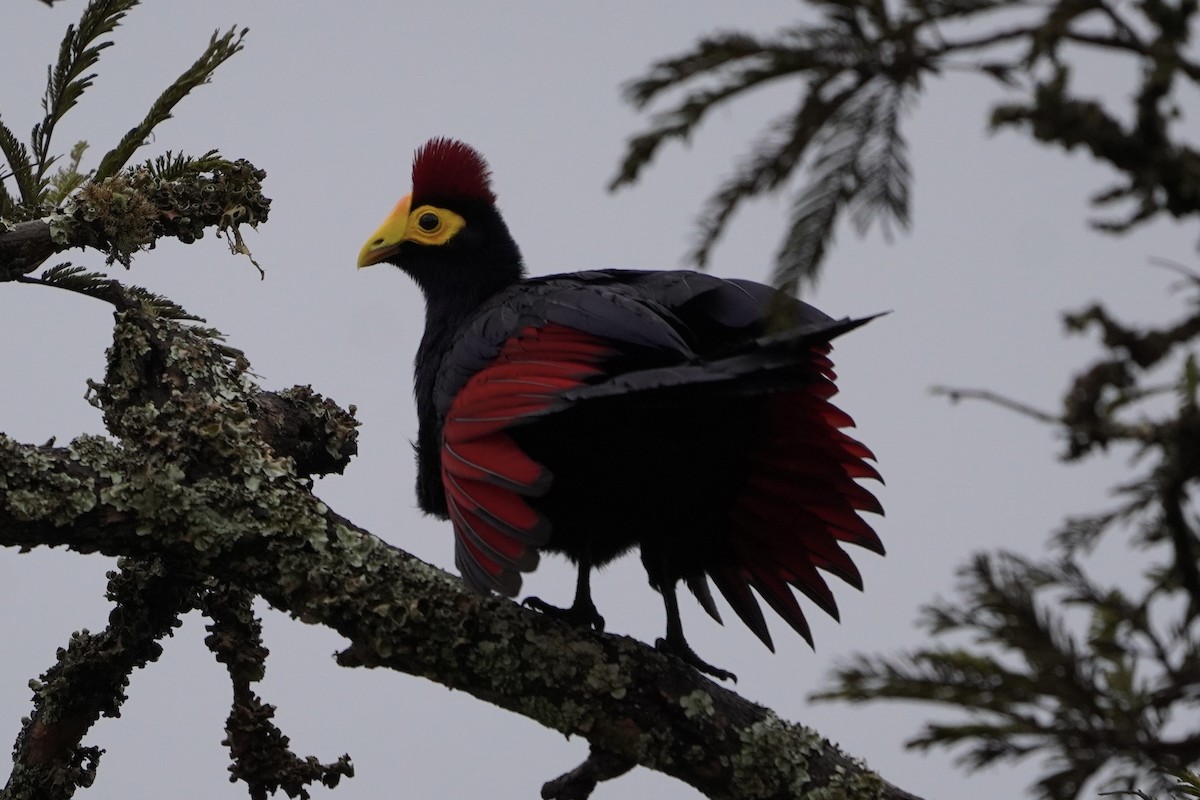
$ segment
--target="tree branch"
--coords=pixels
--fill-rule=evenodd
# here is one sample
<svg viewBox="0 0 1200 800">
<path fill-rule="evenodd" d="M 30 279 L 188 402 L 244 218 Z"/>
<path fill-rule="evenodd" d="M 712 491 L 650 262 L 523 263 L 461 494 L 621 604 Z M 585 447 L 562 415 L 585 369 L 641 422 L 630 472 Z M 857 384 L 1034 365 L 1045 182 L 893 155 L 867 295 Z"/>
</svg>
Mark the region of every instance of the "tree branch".
<svg viewBox="0 0 1200 800">
<path fill-rule="evenodd" d="M 502 599 L 472 594 L 460 581 L 354 526 L 315 497 L 290 460 L 279 457 L 259 431 L 272 420 L 254 413 L 261 392 L 247 376 L 245 363 L 224 358 L 213 342 L 173 322 L 131 308 L 118 312 L 106 379 L 95 391 L 109 429 L 120 441 L 84 436 L 64 447 L 22 445 L 0 435 L 0 545 L 15 547 L 64 546 L 79 552 L 155 556 L 255 594 L 306 623 L 324 625 L 340 632 L 351 644 L 338 660 L 345 666 L 383 667 L 434 680 L 567 734 L 585 737 L 598 751 L 666 773 L 713 797 L 801 798 L 821 788 L 855 798 L 913 799 L 810 730 L 783 720 L 650 647 L 626 637 L 584 631 Z"/>
<path fill-rule="evenodd" d="M 353 643 L 338 661 L 346 666 L 384 667 L 433 680 L 528 717 L 565 734 L 582 736 L 598 747 L 683 780 L 711 797 L 789 797 L 821 787 L 844 786 L 851 797 L 912 798 L 868 771 L 811 730 L 784 721 L 650 647 L 626 637 L 586 632 L 501 599 L 471 594 L 460 581 L 375 538 L 327 508 L 292 479 L 257 493 L 268 518 L 255 520 L 254 508 L 238 507 L 257 495 L 238 486 L 225 487 L 241 499 L 223 507 L 193 505 L 199 492 L 186 487 L 176 499 L 221 528 L 218 534 L 177 536 L 171 529 L 148 530 L 134 507 L 153 502 L 151 487 L 122 503 L 103 502 L 121 491 L 111 478 L 125 471 L 120 452 L 100 449 L 98 440 L 77 440 L 69 449 L 25 446 L 0 441 L 0 471 L 10 486 L 0 510 L 0 544 L 15 547 L 62 546 L 81 552 L 157 554 L 190 562 L 197 570 L 246 588 L 305 622 L 335 628 Z M 43 490 L 10 489 L 16 483 L 42 483 Z"/>
<path fill-rule="evenodd" d="M 233 759 L 230 771 L 233 779 L 241 780 L 248 786 L 252 800 L 264 800 L 282 788 L 289 797 L 309 800 L 308 786 L 318 782 L 330 788 L 335 787 L 342 777 L 353 777 L 354 769 L 347 754 L 330 764 L 322 764 L 315 757 L 299 758 L 289 748 L 290 740 L 273 723 L 275 707 L 263 702 L 251 687 L 265 676 L 265 660 L 268 652 L 261 639 L 261 623 L 254 615 L 252 607 L 254 595 L 243 590 L 216 583 L 204 593 L 200 604 L 212 621 L 205 642 L 220 663 L 226 664 L 233 686 L 233 705 L 226 725 L 227 737 L 223 743 L 228 746 Z"/>
<path fill-rule="evenodd" d="M 573 770 L 546 783 L 543 787 L 541 793 L 542 800 L 587 800 L 598 783 L 620 777 L 634 767 L 637 763 L 630 759 L 604 751 L 593 746 L 584 762 Z"/>
<path fill-rule="evenodd" d="M 67 800 L 78 786 L 92 785 L 102 750 L 81 746 L 82 737 L 101 716 L 118 717 L 131 671 L 156 660 L 163 650 L 157 641 L 169 635 L 179 624 L 179 616 L 195 606 L 197 584 L 157 562 L 124 561 L 119 572 L 110 573 L 109 596 L 115 603 L 107 630 L 97 635 L 81 632 L 74 634 L 68 647 L 59 651 L 59 661 L 34 683 L 34 711 L 25 722 L 14 746 L 14 768 L 1 794 L 1 799 L 37 797 L 47 800 Z"/>
<path fill-rule="evenodd" d="M 986 389 L 959 388 L 938 385 L 930 388 L 930 393 L 936 396 L 945 396 L 953 403 L 957 403 L 963 400 L 978 400 L 991 403 L 1047 424 L 1059 425 L 1063 423 L 1063 419 L 1059 417 Z"/>
<path fill-rule="evenodd" d="M 34 272 L 48 257 L 75 247 L 97 249 L 107 254 L 110 263 L 116 261 L 127 267 L 134 254 L 153 245 L 159 238 L 170 237 L 189 243 L 203 236 L 205 228 L 214 227 L 221 233 L 244 223 L 254 225 L 267 219 L 271 201 L 260 193 L 265 173 L 248 162 L 212 158 L 195 162 L 196 169 L 182 177 L 167 179 L 148 164 L 84 186 L 45 218 L 12 224 L 0 221 L 0 282 Z"/>
</svg>

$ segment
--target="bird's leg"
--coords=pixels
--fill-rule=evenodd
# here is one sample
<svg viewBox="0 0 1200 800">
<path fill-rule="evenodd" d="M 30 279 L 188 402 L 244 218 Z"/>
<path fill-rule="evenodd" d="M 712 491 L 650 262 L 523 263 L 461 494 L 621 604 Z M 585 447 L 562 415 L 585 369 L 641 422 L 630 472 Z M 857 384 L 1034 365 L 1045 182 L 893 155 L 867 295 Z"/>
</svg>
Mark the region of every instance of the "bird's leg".
<svg viewBox="0 0 1200 800">
<path fill-rule="evenodd" d="M 575 598 L 572 607 L 565 609 L 553 606 L 537 597 L 526 598 L 522 604 L 539 612 L 565 620 L 577 625 L 589 627 L 595 630 L 604 631 L 605 621 L 596 608 L 590 594 L 590 579 L 591 565 L 589 560 L 581 559 L 578 564 L 578 571 Z"/>
<path fill-rule="evenodd" d="M 687 643 L 682 630 L 682 624 L 675 591 L 675 583 L 671 582 L 666 586 L 658 587 L 665 603 L 667 618 L 667 630 L 666 637 L 657 640 L 655 646 L 661 652 L 673 655 L 699 671 L 722 680 L 730 680 L 736 683 L 737 679 L 734 673 L 716 667 L 702 660 Z"/>
</svg>

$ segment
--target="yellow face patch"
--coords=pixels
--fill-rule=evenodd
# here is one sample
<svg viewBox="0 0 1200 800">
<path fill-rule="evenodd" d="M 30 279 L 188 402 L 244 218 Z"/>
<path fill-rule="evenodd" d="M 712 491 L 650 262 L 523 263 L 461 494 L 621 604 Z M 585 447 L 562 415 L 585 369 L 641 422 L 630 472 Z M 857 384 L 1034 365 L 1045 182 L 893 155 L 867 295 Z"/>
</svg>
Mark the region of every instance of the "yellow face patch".
<svg viewBox="0 0 1200 800">
<path fill-rule="evenodd" d="M 404 237 L 404 241 L 413 241 L 423 245 L 441 245 L 446 243 L 466 225 L 465 220 L 459 215 L 446 209 L 428 205 L 423 205 L 410 212 Z"/>
<path fill-rule="evenodd" d="M 461 216 L 449 210 L 426 204 L 411 210 L 411 196 L 406 195 L 361 249 L 358 260 L 359 268 L 382 262 L 396 253 L 403 242 L 410 241 L 425 245 L 443 245 L 455 236 L 466 224 Z"/>
</svg>

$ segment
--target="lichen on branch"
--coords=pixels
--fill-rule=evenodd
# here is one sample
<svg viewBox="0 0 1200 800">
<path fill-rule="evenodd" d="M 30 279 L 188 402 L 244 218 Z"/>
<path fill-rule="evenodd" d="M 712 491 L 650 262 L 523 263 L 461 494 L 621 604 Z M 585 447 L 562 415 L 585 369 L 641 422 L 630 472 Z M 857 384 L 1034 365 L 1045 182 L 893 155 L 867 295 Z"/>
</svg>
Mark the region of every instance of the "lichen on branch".
<svg viewBox="0 0 1200 800">
<path fill-rule="evenodd" d="M 177 177 L 168 177 L 148 164 L 100 181 L 86 183 L 50 213 L 38 220 L 0 226 L 0 281 L 32 273 L 51 255 L 74 248 L 92 248 L 105 253 L 108 264 L 116 262 L 128 268 L 135 253 L 153 248 L 158 240 L 167 236 L 189 244 L 203 237 L 207 227 L 234 237 L 241 225 L 255 226 L 268 219 L 271 200 L 262 194 L 262 182 L 266 173 L 244 160 L 228 161 L 212 154 L 189 163 L 194 168 Z"/>
<path fill-rule="evenodd" d="M 630 638 L 581 630 L 499 598 L 476 595 L 455 578 L 387 544 L 340 516 L 312 494 L 311 483 L 296 471 L 299 462 L 276 451 L 262 430 L 274 428 L 244 359 L 228 359 L 212 341 L 134 304 L 118 312 L 106 377 L 94 392 L 114 441 L 96 437 L 75 440 L 69 447 L 31 447 L 0 437 L 0 546 L 66 546 L 77 551 L 160 559 L 186 574 L 201 575 L 260 598 L 305 622 L 333 628 L 351 643 L 338 660 L 342 665 L 382 667 L 429 678 L 569 735 L 584 737 L 599 750 L 679 778 L 711 797 L 779 798 L 825 794 L 855 798 L 910 798 L 812 731 L 791 723 L 713 683 L 686 665 Z M 353 439 L 346 419 L 304 389 L 278 395 L 299 414 L 316 411 L 309 439 L 345 448 Z M 273 737 L 265 706 L 254 720 L 234 719 L 235 728 Z M 336 763 L 309 772 L 320 781 L 346 771 Z M 269 758 L 254 763 L 295 764 L 287 759 Z"/>
</svg>

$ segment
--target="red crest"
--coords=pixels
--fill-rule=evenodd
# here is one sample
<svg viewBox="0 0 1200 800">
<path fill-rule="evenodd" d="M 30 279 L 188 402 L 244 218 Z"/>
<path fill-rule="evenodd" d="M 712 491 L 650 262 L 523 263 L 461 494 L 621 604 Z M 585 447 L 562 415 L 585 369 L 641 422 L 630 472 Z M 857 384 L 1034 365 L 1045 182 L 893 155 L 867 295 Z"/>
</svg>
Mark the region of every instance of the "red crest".
<svg viewBox="0 0 1200 800">
<path fill-rule="evenodd" d="M 494 203 L 496 199 L 490 185 L 490 168 L 480 153 L 461 141 L 439 137 L 430 140 L 416 151 L 412 174 L 412 196 L 418 200 L 428 197 L 474 199 Z"/>
</svg>

